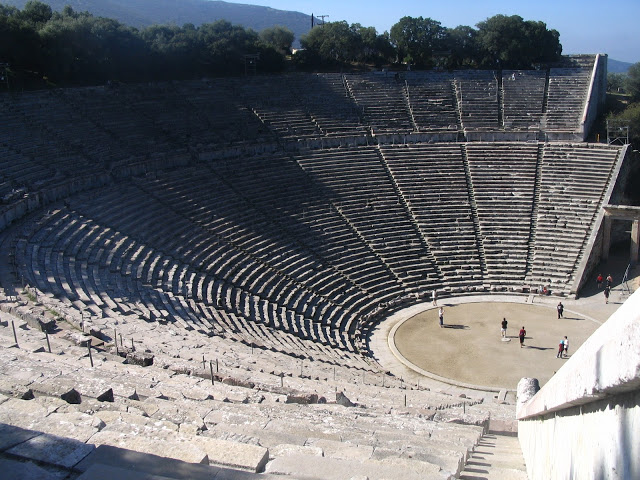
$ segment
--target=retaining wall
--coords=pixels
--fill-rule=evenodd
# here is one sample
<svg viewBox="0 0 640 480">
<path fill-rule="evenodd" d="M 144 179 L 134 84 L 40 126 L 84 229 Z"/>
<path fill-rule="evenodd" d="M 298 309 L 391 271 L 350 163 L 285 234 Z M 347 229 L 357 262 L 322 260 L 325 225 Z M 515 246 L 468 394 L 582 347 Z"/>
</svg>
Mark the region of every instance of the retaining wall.
<svg viewBox="0 0 640 480">
<path fill-rule="evenodd" d="M 518 405 L 518 433 L 530 480 L 574 479 L 578 480 L 596 480 L 611 479 L 628 480 L 640 478 L 640 290 L 638 290 L 571 357 L 538 393 L 529 400 Z"/>
</svg>

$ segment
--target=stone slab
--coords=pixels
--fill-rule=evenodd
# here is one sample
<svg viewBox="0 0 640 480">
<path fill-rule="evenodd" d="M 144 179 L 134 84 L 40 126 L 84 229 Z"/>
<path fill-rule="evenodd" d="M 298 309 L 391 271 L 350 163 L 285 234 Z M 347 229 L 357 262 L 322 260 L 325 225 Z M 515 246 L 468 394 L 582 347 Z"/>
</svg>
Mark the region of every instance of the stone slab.
<svg viewBox="0 0 640 480">
<path fill-rule="evenodd" d="M 279 475 L 288 475 L 296 479 L 315 480 L 341 480 L 353 478 L 367 478 L 371 480 L 396 479 L 411 480 L 443 480 L 448 479 L 449 475 L 441 471 L 440 467 L 422 462 L 418 462 L 396 459 L 392 462 L 381 462 L 372 460 L 364 461 L 357 461 L 305 455 L 292 455 L 275 458 L 267 467 L 267 473 Z"/>
<path fill-rule="evenodd" d="M 220 468 L 198 463 L 190 463 L 166 457 L 103 444 L 99 446 L 76 466 L 75 470 L 86 473 L 92 466 L 97 464 L 121 468 L 126 470 L 144 472 L 150 475 L 162 476 L 170 472 L 172 477 L 194 480 L 209 480 L 215 477 Z"/>
<path fill-rule="evenodd" d="M 85 457 L 95 448 L 94 445 L 86 444 L 77 440 L 57 436 L 49 434 L 43 434 L 32 438 L 8 450 L 7 453 L 20 457 L 68 468 L 73 467 Z"/>
<path fill-rule="evenodd" d="M 110 465 L 98 464 L 93 464 L 88 470 L 77 478 L 77 480 L 152 480 L 175 480 L 177 477 L 159 475 L 138 471 L 140 470 L 131 470 Z"/>
<path fill-rule="evenodd" d="M 202 449 L 187 441 L 172 441 L 169 437 L 175 435 L 167 430 L 164 435 L 159 438 L 150 438 L 138 436 L 134 433 L 122 433 L 111 431 L 105 429 L 91 437 L 90 442 L 96 445 L 109 445 L 111 446 L 178 460 L 189 463 L 200 464 L 208 464 L 209 460 L 206 452 Z"/>
<path fill-rule="evenodd" d="M 2 478 L 10 479 L 47 480 L 62 480 L 67 477 L 68 471 L 51 467 L 45 468 L 37 465 L 32 462 L 24 462 L 2 458 L 0 461 L 0 472 L 2 472 Z"/>
<path fill-rule="evenodd" d="M 191 439 L 192 443 L 207 453 L 210 463 L 236 468 L 240 468 L 255 472 L 262 472 L 269 458 L 269 451 L 264 447 L 201 436 L 196 436 Z"/>
<path fill-rule="evenodd" d="M 39 432 L 1 423 L 0 424 L 0 451 L 4 451 L 41 434 Z"/>
<path fill-rule="evenodd" d="M 283 456 L 298 455 L 310 455 L 322 457 L 324 454 L 322 448 L 315 446 L 310 446 L 287 444 L 280 444 L 269 450 L 271 458 Z"/>
<path fill-rule="evenodd" d="M 357 445 L 344 442 L 340 442 L 323 439 L 310 439 L 308 445 L 321 448 L 324 453 L 324 456 L 338 459 L 353 460 L 359 461 L 371 459 L 373 454 L 374 446 L 366 445 Z"/>
</svg>

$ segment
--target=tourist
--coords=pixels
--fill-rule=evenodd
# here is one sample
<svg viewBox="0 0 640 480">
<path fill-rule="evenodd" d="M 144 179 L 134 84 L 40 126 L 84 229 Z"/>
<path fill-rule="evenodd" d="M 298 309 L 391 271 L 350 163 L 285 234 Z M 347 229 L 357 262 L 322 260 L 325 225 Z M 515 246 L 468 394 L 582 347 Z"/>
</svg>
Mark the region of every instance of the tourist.
<svg viewBox="0 0 640 480">
<path fill-rule="evenodd" d="M 563 304 L 560 301 L 557 306 L 557 309 L 558 319 L 563 318 L 563 314 L 564 308 Z"/>
<path fill-rule="evenodd" d="M 603 278 L 603 277 L 601 273 L 597 275 L 597 287 L 598 289 L 602 288 Z"/>
<path fill-rule="evenodd" d="M 506 335 L 508 323 L 505 317 L 503 320 L 501 323 L 501 336 L 506 339 Z"/>
<path fill-rule="evenodd" d="M 604 289 L 605 303 L 608 304 L 610 293 L 610 286 L 606 285 Z"/>
<path fill-rule="evenodd" d="M 564 353 L 565 357 L 568 357 L 568 353 L 569 343 L 567 335 L 566 337 L 565 335 L 563 343 L 564 345 Z"/>
<path fill-rule="evenodd" d="M 443 307 L 440 307 L 438 312 L 439 318 L 439 324 L 442 329 L 443 326 L 444 315 L 444 311 Z"/>
<path fill-rule="evenodd" d="M 437 304 L 437 292 L 438 291 L 434 290 L 432 292 L 432 302 L 433 306 L 436 306 Z"/>
<path fill-rule="evenodd" d="M 563 353 L 564 349 L 564 339 L 561 339 L 561 340 L 558 346 L 558 351 L 556 357 L 557 358 L 562 358 Z"/>
<path fill-rule="evenodd" d="M 606 276 L 606 286 L 611 288 L 613 280 L 611 274 L 608 274 L 607 278 Z"/>
<path fill-rule="evenodd" d="M 524 325 L 519 332 L 520 347 L 522 348 L 524 346 L 524 342 L 526 335 L 526 331 Z"/>
</svg>

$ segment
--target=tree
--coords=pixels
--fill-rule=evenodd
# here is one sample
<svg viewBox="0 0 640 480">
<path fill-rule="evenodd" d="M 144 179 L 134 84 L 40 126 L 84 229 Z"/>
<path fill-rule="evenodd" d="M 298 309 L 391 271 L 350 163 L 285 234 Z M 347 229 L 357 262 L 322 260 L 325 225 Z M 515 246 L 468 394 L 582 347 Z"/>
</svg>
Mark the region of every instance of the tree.
<svg viewBox="0 0 640 480">
<path fill-rule="evenodd" d="M 486 66 L 496 68 L 530 68 L 536 64 L 557 60 L 560 56 L 562 49 L 559 39 L 559 33 L 555 30 L 547 30 L 545 23 L 537 21 L 525 21 L 519 16 L 496 15 L 478 24 L 478 44 L 481 50 L 481 63 Z"/>
<path fill-rule="evenodd" d="M 391 44 L 387 33 L 379 35 L 374 27 L 364 27 L 357 23 L 351 25 L 350 29 L 352 30 L 356 43 L 355 47 L 356 53 L 356 60 L 365 63 L 373 63 L 378 66 L 392 61 L 395 54 L 394 48 Z"/>
<path fill-rule="evenodd" d="M 35 26 L 40 27 L 47 23 L 52 17 L 53 13 L 50 6 L 37 0 L 29 0 L 25 5 L 21 13 L 21 18 Z"/>
<path fill-rule="evenodd" d="M 283 55 L 289 55 L 291 52 L 291 48 L 294 38 L 294 33 L 286 27 L 280 26 L 275 26 L 262 30 L 260 33 L 260 38 L 265 44 L 270 46 Z"/>
<path fill-rule="evenodd" d="M 630 105 L 622 112 L 618 114 L 609 116 L 610 119 L 629 125 L 630 142 L 634 145 L 634 148 L 640 148 L 640 103 L 635 103 Z"/>
<path fill-rule="evenodd" d="M 607 91 L 616 93 L 622 91 L 625 85 L 627 75 L 622 73 L 608 73 L 607 78 Z"/>
<path fill-rule="evenodd" d="M 434 66 L 433 55 L 434 51 L 443 51 L 446 47 L 446 29 L 441 26 L 440 22 L 427 18 L 420 17 L 416 18 L 405 16 L 398 22 L 392 26 L 390 33 L 390 40 L 397 48 L 399 60 L 405 62 L 412 63 L 419 67 L 426 68 Z"/>
<path fill-rule="evenodd" d="M 624 84 L 625 90 L 631 97 L 632 101 L 640 101 L 640 62 L 631 65 L 627 72 L 626 79 Z"/>
<path fill-rule="evenodd" d="M 473 67 L 477 67 L 479 58 L 479 52 L 477 38 L 477 31 L 469 26 L 459 26 L 455 28 L 447 30 L 445 39 L 446 49 L 449 53 L 448 61 L 446 66 L 450 69 L 463 67 L 468 68 Z"/>
<path fill-rule="evenodd" d="M 328 22 L 320 26 L 315 27 L 302 37 L 301 42 L 302 47 L 309 51 L 305 54 L 311 62 L 327 65 L 354 61 L 358 54 L 358 43 L 357 34 L 349 27 L 348 23 L 344 21 L 338 22 Z"/>
</svg>

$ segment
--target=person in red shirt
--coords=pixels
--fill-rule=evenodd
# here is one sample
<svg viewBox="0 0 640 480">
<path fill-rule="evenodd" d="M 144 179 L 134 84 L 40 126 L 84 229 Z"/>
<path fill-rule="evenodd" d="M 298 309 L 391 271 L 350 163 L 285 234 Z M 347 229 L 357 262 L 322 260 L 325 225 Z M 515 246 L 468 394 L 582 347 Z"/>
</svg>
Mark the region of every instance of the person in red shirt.
<svg viewBox="0 0 640 480">
<path fill-rule="evenodd" d="M 520 345 L 521 349 L 524 345 L 524 340 L 526 336 L 526 331 L 524 326 L 523 326 L 519 333 Z"/>
<path fill-rule="evenodd" d="M 597 279 L 597 286 L 599 290 L 602 286 L 603 281 L 603 277 L 602 274 L 598 274 Z"/>
</svg>

